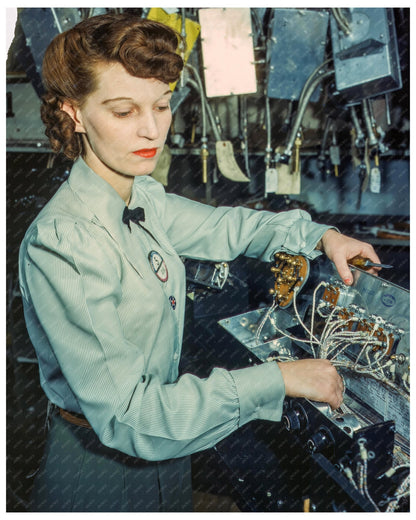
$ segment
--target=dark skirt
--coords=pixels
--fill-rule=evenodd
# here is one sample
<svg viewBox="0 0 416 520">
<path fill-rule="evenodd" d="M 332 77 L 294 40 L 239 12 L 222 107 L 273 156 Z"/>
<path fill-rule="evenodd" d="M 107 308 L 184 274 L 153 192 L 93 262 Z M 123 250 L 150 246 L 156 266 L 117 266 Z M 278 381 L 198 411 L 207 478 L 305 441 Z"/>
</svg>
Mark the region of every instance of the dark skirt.
<svg viewBox="0 0 416 520">
<path fill-rule="evenodd" d="M 126 455 L 118 451 L 104 446 L 93 431 L 87 428 L 71 424 L 58 415 L 53 415 L 40 468 L 35 480 L 31 501 L 31 511 L 44 512 L 177 512 L 192 511 L 191 465 L 189 457 L 158 462 L 149 462 Z"/>
</svg>

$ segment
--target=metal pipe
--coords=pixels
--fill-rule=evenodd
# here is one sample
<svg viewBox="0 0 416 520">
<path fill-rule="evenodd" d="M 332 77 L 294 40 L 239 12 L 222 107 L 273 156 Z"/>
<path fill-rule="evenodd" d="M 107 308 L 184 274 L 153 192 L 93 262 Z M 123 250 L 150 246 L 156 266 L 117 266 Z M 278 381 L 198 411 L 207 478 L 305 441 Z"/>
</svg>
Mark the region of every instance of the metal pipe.
<svg viewBox="0 0 416 520">
<path fill-rule="evenodd" d="M 196 80 L 196 82 L 188 78 L 187 82 L 192 86 L 199 92 L 201 100 L 201 104 L 202 126 L 202 135 L 206 138 L 207 131 L 206 126 L 206 102 L 204 94 L 202 82 L 200 77 L 198 73 L 194 67 L 187 63 L 186 67 L 191 70 Z"/>
<path fill-rule="evenodd" d="M 192 86 L 200 93 L 201 99 L 203 101 L 204 109 L 208 115 L 214 136 L 216 141 L 220 141 L 221 137 L 216 124 L 214 115 L 210 106 L 207 100 L 203 90 L 202 82 L 198 73 L 191 65 L 187 64 L 186 67 L 190 69 L 194 74 L 196 78 L 200 78 L 198 82 L 195 82 L 188 77 L 187 82 Z"/>
<path fill-rule="evenodd" d="M 288 142 L 283 156 L 279 160 L 279 161 L 287 164 L 289 162 L 294 144 L 296 138 L 303 119 L 304 113 L 310 98 L 318 85 L 325 79 L 329 77 L 334 74 L 334 70 L 332 69 L 322 73 L 312 81 L 310 83 L 307 90 L 301 97 L 302 100 L 298 108 L 294 124 L 293 124 Z"/>
</svg>

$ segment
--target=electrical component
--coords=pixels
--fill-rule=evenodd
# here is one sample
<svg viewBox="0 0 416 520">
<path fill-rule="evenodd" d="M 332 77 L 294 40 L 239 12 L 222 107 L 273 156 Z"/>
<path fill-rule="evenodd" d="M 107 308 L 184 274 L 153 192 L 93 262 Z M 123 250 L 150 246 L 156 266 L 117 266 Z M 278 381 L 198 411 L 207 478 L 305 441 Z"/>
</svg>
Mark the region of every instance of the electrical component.
<svg viewBox="0 0 416 520">
<path fill-rule="evenodd" d="M 345 391 L 343 403 L 339 409 L 332 411 L 328 405 L 303 399 L 286 399 L 281 421 L 287 431 L 298 438 L 307 453 L 321 462 L 323 466 L 343 474 L 342 486 L 349 493 L 357 492 L 366 508 L 373 511 L 396 510 L 404 508 L 409 487 L 406 478 L 393 487 L 390 480 L 391 468 L 408 463 L 410 434 L 410 398 L 409 391 L 410 341 L 409 292 L 376 276 L 352 266 L 353 286 L 345 286 L 329 259 L 320 263 L 318 277 L 314 271 L 314 262 L 310 262 L 306 276 L 301 276 L 298 269 L 302 262 L 298 256 L 278 253 L 272 268 L 275 284 L 271 306 L 219 321 L 220 325 L 232 335 L 261 362 L 274 361 L 281 362 L 311 357 L 329 359 L 339 372 L 344 381 Z M 303 282 L 298 286 L 293 285 L 300 276 Z M 385 474 L 384 480 L 380 483 L 380 477 Z"/>
<path fill-rule="evenodd" d="M 282 309 L 289 306 L 292 301 L 295 291 L 301 289 L 308 277 L 309 271 L 309 261 L 304 257 L 300 255 L 292 255 L 282 252 L 275 253 L 275 262 L 271 269 L 272 273 L 274 274 L 275 280 L 274 288 L 269 291 L 273 295 L 275 304 Z"/>
<path fill-rule="evenodd" d="M 222 289 L 229 275 L 229 264 L 225 262 L 206 262 L 189 259 L 185 259 L 184 262 L 185 265 L 186 279 L 190 282 L 207 287 L 218 290 Z"/>
</svg>

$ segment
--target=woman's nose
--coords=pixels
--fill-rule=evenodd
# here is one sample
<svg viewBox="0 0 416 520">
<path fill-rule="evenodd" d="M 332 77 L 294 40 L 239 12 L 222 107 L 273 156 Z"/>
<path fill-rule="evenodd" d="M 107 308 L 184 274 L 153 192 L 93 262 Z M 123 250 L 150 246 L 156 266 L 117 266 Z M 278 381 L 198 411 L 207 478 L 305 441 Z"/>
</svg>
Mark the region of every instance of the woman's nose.
<svg viewBox="0 0 416 520">
<path fill-rule="evenodd" d="M 137 129 L 138 136 L 143 137 L 154 140 L 159 137 L 159 129 L 155 115 L 152 110 L 150 110 L 141 114 L 141 115 Z"/>
</svg>

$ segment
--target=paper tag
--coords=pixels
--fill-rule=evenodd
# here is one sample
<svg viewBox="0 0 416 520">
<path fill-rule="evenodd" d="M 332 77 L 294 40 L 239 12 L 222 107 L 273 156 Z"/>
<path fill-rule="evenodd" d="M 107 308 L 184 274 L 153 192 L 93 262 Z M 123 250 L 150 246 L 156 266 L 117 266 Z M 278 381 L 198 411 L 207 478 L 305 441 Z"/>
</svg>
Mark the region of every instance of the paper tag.
<svg viewBox="0 0 416 520">
<path fill-rule="evenodd" d="M 370 171 L 370 192 L 375 193 L 380 193 L 381 182 L 381 178 L 380 171 L 378 167 L 373 167 Z"/>
<path fill-rule="evenodd" d="M 278 173 L 276 169 L 277 168 L 267 168 L 265 174 L 265 189 L 266 193 L 276 193 L 278 188 Z"/>
</svg>

